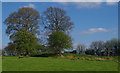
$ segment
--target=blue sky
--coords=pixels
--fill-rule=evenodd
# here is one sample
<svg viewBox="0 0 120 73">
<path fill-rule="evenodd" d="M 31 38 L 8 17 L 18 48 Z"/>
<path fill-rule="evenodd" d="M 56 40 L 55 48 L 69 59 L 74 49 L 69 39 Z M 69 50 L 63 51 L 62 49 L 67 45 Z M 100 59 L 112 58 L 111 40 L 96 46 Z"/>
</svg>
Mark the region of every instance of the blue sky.
<svg viewBox="0 0 120 73">
<path fill-rule="evenodd" d="M 117 3 L 110 3 L 106 2 L 102 3 L 100 2 L 94 3 L 90 2 L 90 3 L 73 2 L 69 3 L 65 3 L 61 2 L 62 3 L 48 2 L 20 2 L 16 3 L 12 2 L 3 2 L 2 5 L 2 22 L 7 18 L 11 12 L 17 11 L 19 8 L 24 7 L 30 7 L 35 8 L 41 15 L 46 9 L 47 8 L 51 6 L 58 7 L 63 9 L 66 10 L 67 14 L 67 15 L 71 17 L 71 21 L 74 22 L 74 27 L 71 33 L 69 34 L 72 36 L 73 40 L 74 47 L 75 46 L 78 44 L 84 44 L 88 45 L 93 41 L 97 40 L 101 40 L 104 41 L 109 40 L 113 38 L 117 38 L 118 36 L 117 31 L 118 33 L 118 8 Z M 2 23 L 2 38 L 3 44 L 2 42 L 2 47 L 5 47 L 9 41 L 9 37 L 5 33 L 6 26 Z"/>
<path fill-rule="evenodd" d="M 1 0 L 4 2 L 118 2 L 120 0 Z"/>
<path fill-rule="evenodd" d="M 2 25 L 0 25 L 0 50 L 2 47 Z M 2 24 L 2 11 L 0 11 L 0 19 L 1 19 L 0 23 Z M 0 1 L 0 10 L 2 10 L 2 3 Z"/>
</svg>

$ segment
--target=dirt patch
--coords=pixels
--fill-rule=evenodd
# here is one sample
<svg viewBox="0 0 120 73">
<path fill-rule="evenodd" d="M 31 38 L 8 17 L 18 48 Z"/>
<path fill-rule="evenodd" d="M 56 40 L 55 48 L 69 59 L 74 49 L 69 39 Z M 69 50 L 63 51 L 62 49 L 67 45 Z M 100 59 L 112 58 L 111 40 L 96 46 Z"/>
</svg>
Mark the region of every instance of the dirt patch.
<svg viewBox="0 0 120 73">
<path fill-rule="evenodd" d="M 109 60 L 113 60 L 113 58 L 101 58 L 93 57 L 95 58 L 83 57 L 78 57 L 68 56 L 64 58 L 70 59 L 74 59 L 85 60 L 93 60 L 102 61 Z"/>
<path fill-rule="evenodd" d="M 108 59 L 102 58 L 93 58 L 93 60 L 103 61 Z"/>
<path fill-rule="evenodd" d="M 108 58 L 103 58 L 93 57 L 89 58 L 91 57 L 80 57 L 68 56 L 63 56 L 62 54 L 58 54 L 57 57 L 69 59 L 75 60 L 73 59 L 84 60 L 91 60 L 95 61 L 93 60 L 99 61 L 112 60 L 114 59 L 112 57 Z M 52 56 L 47 57 L 50 58 L 52 58 Z"/>
<path fill-rule="evenodd" d="M 76 58 L 72 56 L 68 56 L 65 58 L 70 59 L 74 59 Z"/>
</svg>

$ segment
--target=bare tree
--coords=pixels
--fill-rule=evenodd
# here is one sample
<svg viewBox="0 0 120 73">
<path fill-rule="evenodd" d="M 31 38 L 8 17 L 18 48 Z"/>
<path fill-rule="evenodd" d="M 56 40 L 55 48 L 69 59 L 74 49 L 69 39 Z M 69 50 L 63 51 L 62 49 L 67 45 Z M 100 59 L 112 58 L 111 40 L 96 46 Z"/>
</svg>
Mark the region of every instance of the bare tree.
<svg viewBox="0 0 120 73">
<path fill-rule="evenodd" d="M 105 49 L 104 46 L 104 42 L 102 41 L 93 41 L 90 46 L 91 49 L 94 49 L 97 55 L 101 55 L 101 50 Z"/>
<path fill-rule="evenodd" d="M 85 49 L 87 47 L 83 44 L 78 44 L 76 49 L 78 54 L 84 54 L 85 53 Z"/>
<path fill-rule="evenodd" d="M 49 9 L 48 7 L 46 11 L 45 11 L 43 16 L 42 17 L 42 22 L 45 26 L 45 30 L 46 29 L 50 31 L 58 31 L 67 32 L 71 30 L 73 25 L 73 21 L 72 23 L 70 17 L 66 15 L 66 11 L 62 9 L 54 7 L 49 7 Z"/>
</svg>

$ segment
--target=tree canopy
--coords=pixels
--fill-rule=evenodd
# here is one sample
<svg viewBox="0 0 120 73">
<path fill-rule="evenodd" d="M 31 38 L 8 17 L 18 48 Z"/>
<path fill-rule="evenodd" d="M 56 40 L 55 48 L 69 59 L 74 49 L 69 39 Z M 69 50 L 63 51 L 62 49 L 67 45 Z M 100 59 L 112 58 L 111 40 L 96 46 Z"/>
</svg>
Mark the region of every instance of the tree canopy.
<svg viewBox="0 0 120 73">
<path fill-rule="evenodd" d="M 4 22 L 7 26 L 6 33 L 10 35 L 11 37 L 10 36 L 11 39 L 15 37 L 13 37 L 14 35 L 14 33 L 19 31 L 23 29 L 25 29 L 33 33 L 34 34 L 39 33 L 38 29 L 39 31 L 39 21 L 40 17 L 39 12 L 32 8 L 21 8 L 17 11 L 13 12 L 8 16 Z"/>
<path fill-rule="evenodd" d="M 45 10 L 47 11 L 44 11 L 44 15 L 42 17 L 42 22 L 45 26 L 45 30 L 46 29 L 50 31 L 58 31 L 67 32 L 71 30 L 73 26 L 73 21 L 72 23 L 70 17 L 66 15 L 66 11 L 62 9 L 54 7 L 50 7 Z"/>
<path fill-rule="evenodd" d="M 18 51 L 19 54 L 23 53 L 27 55 L 30 55 L 28 54 L 33 53 L 34 49 L 36 49 L 36 47 L 38 43 L 38 41 L 39 39 L 30 32 L 26 30 L 25 31 L 24 29 L 20 31 L 15 34 L 14 43 L 18 44 L 17 45 L 17 49 L 19 52 Z"/>
<path fill-rule="evenodd" d="M 50 48 L 50 50 L 54 51 L 56 53 L 61 53 L 61 50 L 68 48 L 71 48 L 72 46 L 72 41 L 70 37 L 66 34 L 60 31 L 55 31 L 54 33 L 53 31 L 51 35 L 50 33 L 48 40 L 48 44 Z"/>
</svg>

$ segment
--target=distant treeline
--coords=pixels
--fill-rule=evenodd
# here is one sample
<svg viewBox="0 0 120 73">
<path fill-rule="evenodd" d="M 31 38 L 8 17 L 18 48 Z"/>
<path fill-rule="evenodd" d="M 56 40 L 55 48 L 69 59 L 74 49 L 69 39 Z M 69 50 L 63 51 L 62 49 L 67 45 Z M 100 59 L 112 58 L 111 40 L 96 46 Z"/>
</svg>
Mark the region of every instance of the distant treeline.
<svg viewBox="0 0 120 73">
<path fill-rule="evenodd" d="M 78 44 L 76 49 L 74 49 L 74 50 L 69 52 L 69 51 L 64 52 L 66 53 L 72 53 L 84 55 L 87 54 L 85 55 L 90 55 L 103 56 L 118 56 L 120 53 L 120 48 L 119 50 L 120 45 L 119 47 L 120 41 L 120 40 L 114 38 L 114 39 L 109 40 L 105 42 L 101 41 L 93 41 L 88 48 L 83 44 Z"/>
</svg>

